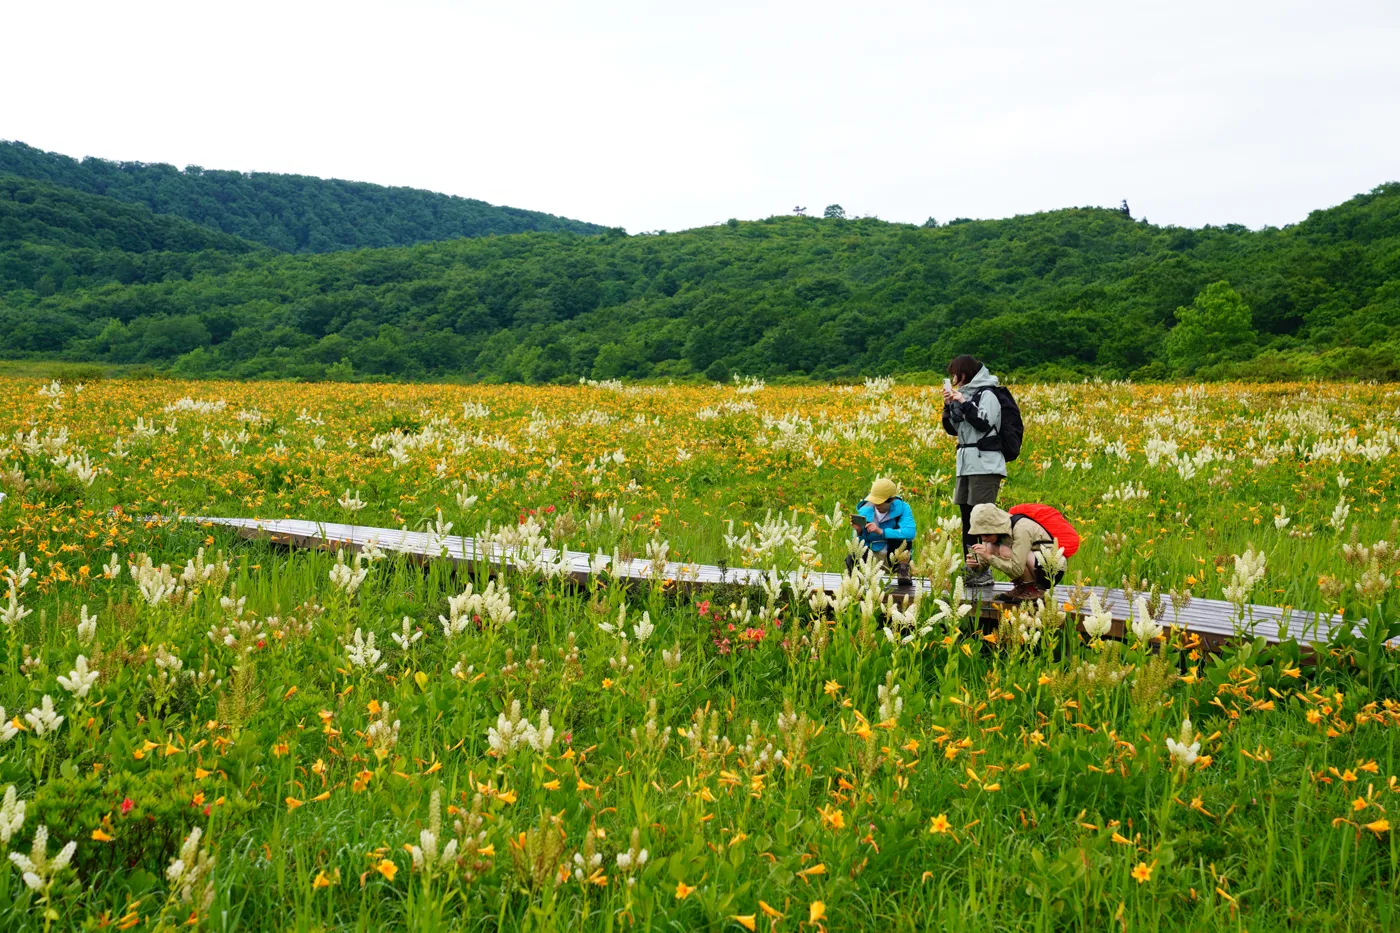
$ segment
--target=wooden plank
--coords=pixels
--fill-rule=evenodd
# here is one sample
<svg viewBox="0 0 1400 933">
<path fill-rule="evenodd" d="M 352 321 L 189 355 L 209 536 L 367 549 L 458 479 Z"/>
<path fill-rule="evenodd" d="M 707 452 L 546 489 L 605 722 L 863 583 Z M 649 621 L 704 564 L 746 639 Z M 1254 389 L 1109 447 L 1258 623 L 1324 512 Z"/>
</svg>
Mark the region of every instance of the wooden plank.
<svg viewBox="0 0 1400 933">
<path fill-rule="evenodd" d="M 404 554 L 418 561 L 444 557 L 471 567 L 484 563 L 490 571 L 510 567 L 527 570 L 537 568 L 521 560 L 520 551 L 461 536 L 436 537 L 433 533 L 297 519 L 264 520 L 233 517 L 191 517 L 186 520 L 233 527 L 252 537 L 267 537 L 298 547 L 363 549 L 372 543 L 382 551 Z M 1165 624 L 1177 624 L 1215 644 L 1258 635 L 1277 643 L 1281 620 L 1287 636 L 1307 645 L 1325 643 L 1336 629 L 1348 624 L 1339 616 L 1261 605 L 1247 606 L 1245 624 L 1238 623 L 1235 605 L 1222 600 L 1195 598 L 1178 613 L 1169 595 L 1163 595 Z M 767 572 L 751 568 L 727 568 L 683 562 L 666 562 L 665 577 L 688 585 L 721 583 L 757 587 L 767 578 Z M 1113 618 L 1113 636 L 1122 637 L 1131 619 L 1131 607 L 1122 589 L 1091 587 L 1081 592 L 1096 594 Z M 971 597 L 982 599 L 984 622 L 996 623 L 1006 605 L 992 602 L 992 596 L 1009 591 L 1010 583 L 1000 583 Z M 652 579 L 650 562 L 634 558 L 619 568 L 609 567 L 609 573 L 619 578 L 638 582 Z M 591 557 L 587 552 L 565 551 L 566 573 L 583 582 L 591 577 Z M 929 596 L 933 590 L 927 580 L 919 579 L 909 586 L 889 586 L 889 596 L 902 603 Z M 826 572 L 810 575 L 830 594 L 840 586 L 842 575 Z M 1054 599 L 1067 605 L 1074 596 L 1074 588 L 1061 585 L 1054 589 Z M 559 562 L 561 551 L 547 548 L 536 559 L 553 564 Z M 781 575 L 790 588 L 797 590 L 801 574 L 788 572 Z"/>
</svg>

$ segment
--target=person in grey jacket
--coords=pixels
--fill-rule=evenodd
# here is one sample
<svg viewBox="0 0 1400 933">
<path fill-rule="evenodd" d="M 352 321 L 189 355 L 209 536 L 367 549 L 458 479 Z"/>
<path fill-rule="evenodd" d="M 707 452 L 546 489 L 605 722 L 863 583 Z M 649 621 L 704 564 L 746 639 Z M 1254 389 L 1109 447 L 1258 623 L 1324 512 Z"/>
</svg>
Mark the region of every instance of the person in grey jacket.
<svg viewBox="0 0 1400 933">
<path fill-rule="evenodd" d="M 957 438 L 957 452 L 954 500 L 961 512 L 965 556 L 979 540 L 970 533 L 970 517 L 974 505 L 996 502 L 1001 484 L 1006 475 L 1006 463 L 996 436 L 1001 426 L 1001 404 L 994 392 L 987 390 L 998 385 L 998 381 L 981 362 L 969 355 L 960 355 L 950 362 L 947 369 L 950 384 L 945 385 L 942 421 L 945 432 Z M 990 587 L 993 583 L 990 569 L 969 569 L 965 576 L 965 584 L 970 587 Z"/>
</svg>

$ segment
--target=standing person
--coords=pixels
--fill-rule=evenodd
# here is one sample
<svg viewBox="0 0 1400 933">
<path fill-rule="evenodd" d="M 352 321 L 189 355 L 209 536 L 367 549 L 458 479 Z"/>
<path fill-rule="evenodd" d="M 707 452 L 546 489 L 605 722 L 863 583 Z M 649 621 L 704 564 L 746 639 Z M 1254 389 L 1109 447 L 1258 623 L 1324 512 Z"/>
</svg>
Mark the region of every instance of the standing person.
<svg viewBox="0 0 1400 933">
<path fill-rule="evenodd" d="M 877 478 L 866 498 L 861 502 L 852 518 L 853 532 L 867 551 L 876 554 L 888 565 L 893 565 L 899 585 L 912 584 L 910 561 L 916 530 L 915 518 L 908 504 L 898 495 L 895 483 L 887 478 Z M 847 557 L 848 570 L 854 565 L 854 559 Z M 894 562 L 896 553 L 899 553 L 898 563 Z"/>
<path fill-rule="evenodd" d="M 990 391 L 1000 383 L 980 361 L 969 355 L 961 355 L 954 358 L 947 367 L 949 379 L 945 380 L 942 422 L 945 431 L 957 439 L 954 501 L 961 511 L 964 557 L 979 540 L 971 534 L 970 519 L 973 506 L 984 503 L 996 504 L 1001 484 L 1006 475 L 1006 459 L 1002 452 L 998 434 L 1002 425 L 1002 407 L 996 392 Z M 970 566 L 963 580 L 968 587 L 989 587 L 994 583 L 990 570 L 984 565 Z"/>
</svg>

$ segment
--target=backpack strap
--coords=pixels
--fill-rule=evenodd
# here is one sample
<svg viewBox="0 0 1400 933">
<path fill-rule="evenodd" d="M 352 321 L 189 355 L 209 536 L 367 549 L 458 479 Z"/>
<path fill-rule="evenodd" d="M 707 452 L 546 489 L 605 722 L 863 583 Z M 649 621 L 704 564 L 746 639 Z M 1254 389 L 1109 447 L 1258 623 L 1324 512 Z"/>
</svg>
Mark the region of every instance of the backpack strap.
<svg viewBox="0 0 1400 933">
<path fill-rule="evenodd" d="M 1030 519 L 1030 516 L 1018 513 L 1011 513 L 1011 520 L 1013 529 L 1018 521 L 1025 519 Z M 1034 546 L 1045 544 L 1055 545 L 1055 540 L 1052 536 L 1049 540 L 1031 541 L 1033 547 Z M 1039 526 L 1044 530 L 1049 534 L 1048 530 L 1044 529 L 1044 526 Z"/>
<path fill-rule="evenodd" d="M 980 407 L 980 400 L 983 394 L 988 391 L 995 391 L 990 387 L 982 387 L 975 391 L 971 399 L 976 407 Z M 995 427 L 989 427 L 988 431 L 984 432 L 984 438 L 994 435 L 999 435 L 999 429 Z"/>
</svg>

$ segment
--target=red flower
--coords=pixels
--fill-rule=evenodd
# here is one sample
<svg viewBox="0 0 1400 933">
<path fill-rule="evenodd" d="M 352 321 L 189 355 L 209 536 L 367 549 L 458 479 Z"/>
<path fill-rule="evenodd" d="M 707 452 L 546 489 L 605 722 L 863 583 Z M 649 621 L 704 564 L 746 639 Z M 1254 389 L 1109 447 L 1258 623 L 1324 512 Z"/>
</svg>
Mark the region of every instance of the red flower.
<svg viewBox="0 0 1400 933">
<path fill-rule="evenodd" d="M 553 505 L 548 505 L 544 510 L 545 514 L 551 514 L 556 511 L 556 507 Z"/>
<path fill-rule="evenodd" d="M 122 815 L 127 815 L 134 806 L 134 802 L 129 798 L 125 798 L 120 807 L 120 811 Z"/>
<path fill-rule="evenodd" d="M 709 612 L 710 604 L 709 600 L 703 600 L 698 606 L 698 611 L 701 616 L 705 615 Z"/>
</svg>

